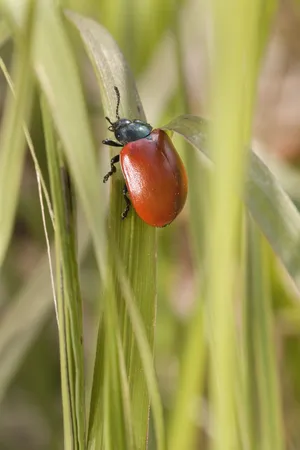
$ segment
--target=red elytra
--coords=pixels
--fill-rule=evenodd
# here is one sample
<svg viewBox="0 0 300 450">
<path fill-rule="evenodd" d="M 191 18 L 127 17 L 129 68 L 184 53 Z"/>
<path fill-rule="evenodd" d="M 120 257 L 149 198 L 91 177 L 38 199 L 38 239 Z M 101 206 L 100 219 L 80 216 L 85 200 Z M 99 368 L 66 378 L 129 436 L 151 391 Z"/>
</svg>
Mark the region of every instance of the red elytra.
<svg viewBox="0 0 300 450">
<path fill-rule="evenodd" d="M 122 219 L 126 218 L 132 204 L 139 217 L 150 226 L 163 227 L 171 223 L 177 216 L 185 205 L 188 189 L 188 183 L 185 168 L 169 136 L 161 129 L 153 130 L 151 125 L 138 119 L 132 120 L 119 117 L 120 95 L 118 88 L 114 87 L 117 97 L 116 116 L 117 120 L 113 123 L 107 116 L 106 119 L 110 125 L 108 129 L 114 133 L 116 141 L 109 139 L 102 140 L 103 144 L 115 147 L 122 147 L 121 153 L 111 158 L 111 169 L 103 178 L 104 184 L 116 171 L 115 163 L 120 162 L 125 181 L 123 192 L 126 207 L 122 214 Z M 128 192 L 131 199 L 127 197 Z"/>
<path fill-rule="evenodd" d="M 187 197 L 188 187 L 188 182 L 186 172 L 181 159 L 168 135 L 162 129 L 154 129 L 147 138 L 140 139 L 129 143 L 124 146 L 120 153 L 120 163 L 133 207 L 141 219 L 149 225 L 157 227 L 163 227 L 169 224 L 176 218 L 183 208 Z"/>
</svg>

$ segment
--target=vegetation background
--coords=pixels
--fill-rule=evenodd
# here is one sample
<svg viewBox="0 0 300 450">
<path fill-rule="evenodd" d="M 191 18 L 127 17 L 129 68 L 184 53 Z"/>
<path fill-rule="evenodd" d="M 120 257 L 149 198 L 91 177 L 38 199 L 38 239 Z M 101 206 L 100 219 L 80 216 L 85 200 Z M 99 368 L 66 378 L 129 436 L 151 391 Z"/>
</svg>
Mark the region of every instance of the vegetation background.
<svg viewBox="0 0 300 450">
<path fill-rule="evenodd" d="M 285 195 L 272 196 L 270 176 L 250 171 L 250 182 L 259 178 L 262 191 L 272 199 L 266 204 L 262 194 L 253 191 L 245 207 L 241 199 L 248 184 L 249 160 L 246 150 L 250 144 L 274 173 L 295 204 L 299 206 L 300 112 L 300 5 L 294 0 L 269 1 L 175 0 L 73 0 L 56 2 L 0 0 L 1 87 L 0 178 L 0 450 L 51 450 L 84 448 L 125 449 L 145 448 L 147 435 L 149 449 L 300 449 L 300 311 L 299 306 L 300 226 L 299 214 Z M 185 113 L 212 119 L 207 145 L 216 164 L 213 170 L 183 138 L 174 134 L 174 141 L 185 162 L 189 177 L 189 199 L 183 212 L 169 228 L 151 231 L 134 216 L 124 225 L 119 218 L 123 207 L 119 178 L 108 193 L 101 181 L 109 164 L 109 151 L 100 144 L 108 135 L 104 115 L 114 116 L 115 100 L 111 87 L 117 79 L 125 96 L 122 113 L 137 116 L 143 113 L 135 94 L 135 79 L 147 120 L 157 128 Z M 105 31 L 99 32 L 99 54 L 113 72 L 113 80 L 104 69 L 90 63 L 77 30 L 84 41 L 97 28 L 79 18 L 88 17 L 103 25 L 117 42 L 133 73 L 124 75 L 118 52 Z M 36 169 L 29 147 L 34 148 L 41 172 L 54 210 L 55 230 L 45 200 L 43 221 Z M 75 227 L 74 212 L 62 194 L 68 183 L 57 175 L 62 167 L 65 175 L 69 167 L 76 192 L 78 223 Z M 45 222 L 52 251 L 53 265 L 60 268 L 54 276 L 60 325 L 58 333 L 45 236 Z M 32 141 L 25 145 L 23 122 L 27 123 Z M 6 69 L 12 76 L 15 98 L 8 87 Z M 185 137 L 190 136 L 187 123 L 181 119 Z M 62 16 L 65 10 L 78 12 L 78 16 Z M 194 134 L 203 137 L 199 123 Z M 148 432 L 148 404 L 152 405 Z M 61 276 L 64 280 L 64 296 L 60 290 Z M 152 368 L 152 347 L 157 383 Z M 79 233 L 79 257 L 75 257 Z M 78 93 L 82 87 L 84 103 Z"/>
</svg>

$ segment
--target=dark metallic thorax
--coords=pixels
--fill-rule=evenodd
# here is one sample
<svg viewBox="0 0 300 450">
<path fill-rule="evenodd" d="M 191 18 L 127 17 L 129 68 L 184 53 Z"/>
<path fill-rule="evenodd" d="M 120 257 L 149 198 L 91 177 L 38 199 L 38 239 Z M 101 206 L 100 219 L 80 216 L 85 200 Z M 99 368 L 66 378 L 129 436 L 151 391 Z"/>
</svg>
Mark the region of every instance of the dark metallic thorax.
<svg viewBox="0 0 300 450">
<path fill-rule="evenodd" d="M 147 124 L 147 123 L 137 119 L 133 121 L 126 119 L 121 119 L 113 124 L 112 129 L 114 133 L 116 138 L 121 144 L 125 145 L 130 142 L 137 141 L 137 140 L 145 138 L 150 135 L 152 129 L 151 125 Z"/>
</svg>

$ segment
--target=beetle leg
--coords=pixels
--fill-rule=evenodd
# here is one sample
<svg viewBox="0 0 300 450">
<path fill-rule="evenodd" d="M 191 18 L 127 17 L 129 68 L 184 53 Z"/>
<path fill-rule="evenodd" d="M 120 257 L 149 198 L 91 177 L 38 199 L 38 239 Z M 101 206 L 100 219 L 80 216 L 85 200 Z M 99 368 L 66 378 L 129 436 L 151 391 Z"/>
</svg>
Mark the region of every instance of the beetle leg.
<svg viewBox="0 0 300 450">
<path fill-rule="evenodd" d="M 103 183 L 106 183 L 111 175 L 116 172 L 116 169 L 115 164 L 119 162 L 119 155 L 117 155 L 111 159 L 111 170 L 105 175 L 103 179 Z"/>
<path fill-rule="evenodd" d="M 101 142 L 105 145 L 106 145 L 114 147 L 123 147 L 123 145 L 115 141 L 108 139 L 106 139 Z"/>
<path fill-rule="evenodd" d="M 127 196 L 128 190 L 126 184 L 125 184 L 123 188 L 123 196 L 125 200 L 126 204 L 126 207 L 121 216 L 122 218 L 122 220 L 126 218 L 130 209 L 131 203 L 128 197 Z"/>
</svg>

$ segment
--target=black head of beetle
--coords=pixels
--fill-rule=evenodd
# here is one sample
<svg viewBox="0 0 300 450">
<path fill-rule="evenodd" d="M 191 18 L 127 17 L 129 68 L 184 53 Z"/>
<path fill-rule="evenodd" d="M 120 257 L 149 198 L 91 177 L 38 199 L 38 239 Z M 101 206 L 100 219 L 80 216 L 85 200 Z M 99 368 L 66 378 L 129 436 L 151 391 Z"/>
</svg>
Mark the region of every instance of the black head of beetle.
<svg viewBox="0 0 300 450">
<path fill-rule="evenodd" d="M 125 145 L 130 142 L 145 138 L 151 134 L 152 129 L 151 125 L 138 119 L 132 121 L 128 119 L 123 118 L 121 119 L 119 115 L 120 95 L 118 88 L 116 86 L 114 87 L 117 97 L 117 101 L 116 114 L 117 122 L 112 122 L 107 116 L 106 119 L 111 125 L 107 128 L 114 133 L 116 139 L 120 144 Z"/>
</svg>

